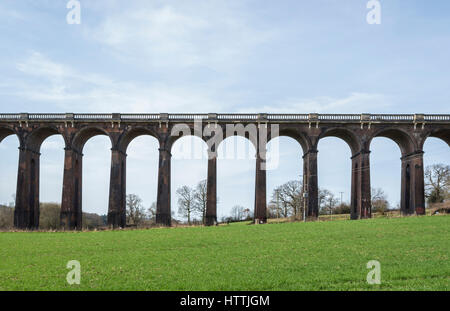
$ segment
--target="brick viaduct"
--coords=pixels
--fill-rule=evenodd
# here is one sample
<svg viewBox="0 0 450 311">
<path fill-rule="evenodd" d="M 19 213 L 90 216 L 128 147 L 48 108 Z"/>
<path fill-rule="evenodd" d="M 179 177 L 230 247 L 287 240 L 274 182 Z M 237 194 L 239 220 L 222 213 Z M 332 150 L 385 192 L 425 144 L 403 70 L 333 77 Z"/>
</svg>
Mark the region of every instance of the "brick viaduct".
<svg viewBox="0 0 450 311">
<path fill-rule="evenodd" d="M 0 142 L 9 135 L 18 135 L 20 148 L 14 226 L 21 229 L 37 229 L 39 225 L 39 162 L 41 145 L 48 136 L 61 134 L 65 142 L 65 155 L 61 215 L 61 226 L 67 230 L 82 229 L 82 171 L 83 147 L 90 138 L 97 135 L 107 135 L 112 142 L 108 224 L 113 227 L 124 227 L 126 222 L 126 153 L 129 143 L 139 135 L 151 135 L 159 141 L 159 161 L 156 223 L 167 226 L 171 226 L 171 204 L 170 200 L 171 178 L 171 147 L 180 136 L 171 135 L 173 128 L 179 124 L 184 124 L 198 136 L 206 141 L 210 138 L 205 136 L 205 128 L 217 128 L 226 132 L 225 127 L 230 124 L 254 125 L 258 128 L 265 127 L 270 134 L 272 124 L 277 124 L 279 129 L 277 135 L 291 137 L 301 145 L 303 152 L 303 182 L 307 196 L 306 212 L 309 219 L 318 218 L 317 146 L 320 139 L 326 137 L 339 137 L 349 145 L 352 153 L 351 196 L 351 219 L 371 218 L 370 157 L 370 143 L 374 137 L 386 137 L 393 140 L 401 149 L 401 212 L 406 215 L 415 213 L 419 215 L 425 214 L 423 144 L 428 137 L 442 138 L 450 147 L 450 115 L 397 114 L 189 114 L 35 114 L 20 113 L 16 114 L 0 114 Z M 207 142 L 209 147 L 208 167 L 206 225 L 212 225 L 216 219 L 216 165 L 215 146 Z M 257 152 L 255 184 L 255 221 L 263 224 L 266 220 L 266 172 L 261 165 L 265 160 Z M 202 132 L 196 134 L 194 130 L 195 122 L 201 120 Z M 260 139 L 255 139 L 256 150 L 266 150 Z M 230 135 L 240 135 L 236 132 Z"/>
</svg>

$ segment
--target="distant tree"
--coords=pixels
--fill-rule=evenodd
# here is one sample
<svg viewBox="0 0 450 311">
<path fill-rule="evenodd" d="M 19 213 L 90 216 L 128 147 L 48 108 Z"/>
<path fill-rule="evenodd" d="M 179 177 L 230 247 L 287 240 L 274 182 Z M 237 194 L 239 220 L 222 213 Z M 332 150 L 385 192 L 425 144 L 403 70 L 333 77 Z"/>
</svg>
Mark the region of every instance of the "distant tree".
<svg viewBox="0 0 450 311">
<path fill-rule="evenodd" d="M 82 224 L 84 229 L 92 230 L 97 228 L 106 227 L 107 223 L 107 215 L 99 215 L 95 213 L 87 213 L 83 212 L 82 215 Z"/>
<path fill-rule="evenodd" d="M 335 207 L 334 212 L 336 214 L 350 214 L 351 210 L 351 208 L 349 204 L 344 202 L 342 203 L 341 203 Z"/>
<path fill-rule="evenodd" d="M 425 171 L 425 184 L 427 201 L 429 204 L 436 203 L 440 203 L 449 197 L 450 187 L 450 166 L 442 164 L 433 164 L 435 165 L 428 166 Z"/>
<path fill-rule="evenodd" d="M 371 191 L 371 196 L 372 210 L 373 212 L 377 212 L 383 214 L 389 209 L 389 203 L 387 199 L 387 196 L 384 191 L 380 188 L 372 188 Z"/>
<path fill-rule="evenodd" d="M 320 212 L 323 214 L 332 214 L 338 203 L 338 200 L 331 191 L 324 189 L 320 191 L 319 192 Z"/>
<path fill-rule="evenodd" d="M 295 216 L 302 215 L 303 209 L 303 190 L 302 183 L 296 180 L 292 180 L 276 188 L 272 196 L 272 203 L 276 205 L 278 210 L 280 210 L 283 217 L 287 217 L 291 215 Z"/>
<path fill-rule="evenodd" d="M 252 210 L 248 208 L 247 208 L 243 210 L 244 219 L 247 220 L 252 220 L 254 218 L 254 214 L 253 210 Z"/>
<path fill-rule="evenodd" d="M 178 201 L 178 213 L 187 219 L 189 226 L 191 223 L 191 219 L 194 213 L 195 213 L 194 202 L 194 190 L 188 186 L 185 185 L 177 189 Z"/>
<path fill-rule="evenodd" d="M 331 192 L 329 190 L 320 188 L 318 190 L 318 203 L 320 211 L 321 214 L 322 212 L 323 206 L 326 198 Z"/>
<path fill-rule="evenodd" d="M 270 202 L 267 206 L 267 218 L 280 218 L 281 216 L 281 210 L 277 205 L 277 204 Z"/>
<path fill-rule="evenodd" d="M 268 218 L 280 218 L 281 216 L 288 217 L 288 211 L 287 206 L 282 204 L 281 199 L 281 194 L 280 196 L 281 191 L 280 187 L 276 187 L 278 188 L 275 188 L 272 195 L 272 199 L 269 204 L 268 207 Z"/>
<path fill-rule="evenodd" d="M 148 208 L 147 213 L 149 220 L 153 221 L 156 217 L 156 210 L 157 210 L 156 206 L 156 202 L 153 202 L 149 208 Z"/>
<path fill-rule="evenodd" d="M 0 205 L 0 229 L 5 229 L 3 230 L 10 229 L 13 227 L 14 208 L 10 206 L 2 205 Z"/>
<path fill-rule="evenodd" d="M 231 211 L 231 219 L 235 221 L 240 221 L 244 219 L 246 215 L 244 206 L 239 205 L 237 205 L 233 207 Z"/>
<path fill-rule="evenodd" d="M 207 182 L 206 180 L 202 180 L 202 181 L 198 183 L 194 191 L 193 192 L 193 209 L 196 213 L 200 214 L 202 218 L 202 222 L 205 223 L 206 214 L 207 196 Z"/>
<path fill-rule="evenodd" d="M 60 228 L 60 216 L 61 208 L 60 204 L 54 203 L 40 203 L 39 227 L 40 229 L 47 230 L 55 230 Z"/>
<path fill-rule="evenodd" d="M 144 207 L 143 207 L 141 198 L 138 195 L 134 194 L 130 194 L 126 196 L 126 220 L 127 224 L 131 224 L 138 225 L 145 219 L 145 212 Z"/>
</svg>

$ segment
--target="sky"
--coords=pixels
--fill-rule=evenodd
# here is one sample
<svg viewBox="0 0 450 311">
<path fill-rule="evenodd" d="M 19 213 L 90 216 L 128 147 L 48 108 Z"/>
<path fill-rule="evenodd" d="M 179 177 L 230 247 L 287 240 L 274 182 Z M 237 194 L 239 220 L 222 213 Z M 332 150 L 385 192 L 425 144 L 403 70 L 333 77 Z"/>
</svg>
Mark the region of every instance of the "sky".
<svg viewBox="0 0 450 311">
<path fill-rule="evenodd" d="M 450 113 L 450 60 L 450 2 L 445 0 L 425 1 L 381 0 L 381 23 L 372 25 L 367 22 L 367 0 L 262 1 L 251 0 L 201 1 L 197 0 L 125 1 L 105 0 L 81 1 L 80 24 L 68 24 L 66 0 L 17 1 L 2 0 L 0 4 L 0 112 L 178 112 L 385 113 Z M 83 167 L 83 211 L 107 214 L 111 144 L 106 137 L 94 137 L 85 145 Z M 226 215 L 235 204 L 253 208 L 255 160 L 250 156 L 245 159 L 218 159 L 218 215 Z M 155 138 L 142 135 L 133 141 L 128 150 L 127 175 L 127 192 L 139 195 L 147 208 L 156 200 L 158 148 Z M 349 202 L 350 190 L 350 148 L 339 138 L 326 138 L 319 142 L 319 187 L 328 189 Z M 371 186 L 384 188 L 392 207 L 400 202 L 400 150 L 394 142 L 384 138 L 376 138 L 371 145 Z M 40 195 L 41 202 L 61 202 L 64 147 L 61 136 L 51 136 L 42 145 Z M 176 189 L 182 185 L 194 186 L 207 176 L 207 159 L 183 159 L 183 151 L 192 139 L 184 138 L 174 145 L 172 165 L 172 210 L 177 211 Z M 267 173 L 268 199 L 275 187 L 290 180 L 300 179 L 302 174 L 302 154 L 300 146 L 290 138 L 282 137 L 278 139 L 280 154 L 279 167 Z M 0 203 L 10 202 L 17 186 L 18 139 L 11 135 L 0 144 Z M 425 165 L 436 163 L 449 164 L 450 150 L 442 140 L 429 138 L 425 145 Z M 224 141 L 222 148 L 236 144 L 239 138 Z M 199 142 L 196 149 L 207 148 Z"/>
</svg>

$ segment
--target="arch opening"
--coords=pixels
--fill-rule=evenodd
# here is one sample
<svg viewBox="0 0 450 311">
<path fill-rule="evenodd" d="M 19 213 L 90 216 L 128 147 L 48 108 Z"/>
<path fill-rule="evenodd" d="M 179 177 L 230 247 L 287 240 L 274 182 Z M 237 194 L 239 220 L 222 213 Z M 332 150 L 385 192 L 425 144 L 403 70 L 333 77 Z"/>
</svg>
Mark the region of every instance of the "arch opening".
<svg viewBox="0 0 450 311">
<path fill-rule="evenodd" d="M 303 218 L 303 210 L 304 208 L 303 195 L 304 186 L 302 153 L 306 148 L 300 144 L 298 140 L 289 136 L 280 136 L 271 139 L 267 146 L 267 156 L 268 160 L 267 164 L 268 168 L 267 173 L 267 194 L 268 218 L 281 218 L 290 217 Z"/>
<path fill-rule="evenodd" d="M 384 137 L 390 139 L 396 143 L 400 149 L 403 156 L 407 155 L 414 152 L 417 149 L 413 139 L 409 136 L 410 135 L 402 130 L 394 128 L 386 128 L 388 129 L 383 129 L 375 133 L 374 138 L 377 137 Z"/>
<path fill-rule="evenodd" d="M 155 221 L 156 213 L 158 171 L 159 153 L 158 155 L 159 142 L 155 137 L 143 134 L 135 137 L 127 146 L 127 156 L 126 163 L 121 162 L 122 172 L 126 167 L 126 180 L 125 174 L 121 174 L 122 184 L 126 184 L 126 191 L 127 195 L 135 195 L 142 200 L 141 207 L 144 211 L 146 215 L 142 217 L 135 216 L 133 220 L 130 220 L 130 215 L 128 210 L 127 223 L 139 225 L 149 222 L 153 223 Z"/>
<path fill-rule="evenodd" d="M 185 222 L 192 224 L 203 224 L 206 216 L 206 202 L 208 163 L 208 146 L 204 140 L 196 136 L 189 135 L 178 138 L 171 147 L 171 152 L 172 156 L 171 167 L 171 212 L 176 221 Z"/>
<path fill-rule="evenodd" d="M 242 216 L 242 219 L 250 218 L 254 218 L 255 194 L 256 154 L 256 149 L 250 140 L 241 136 L 235 136 L 224 139 L 218 146 L 217 175 L 217 195 L 218 199 L 217 210 L 217 217 L 220 221 L 224 221 L 231 217 L 237 217 Z"/>
<path fill-rule="evenodd" d="M 65 143 L 63 137 L 60 135 L 51 135 L 42 142 L 40 149 L 41 153 L 39 163 L 40 168 L 39 185 L 39 228 L 45 230 L 60 229 L 60 221 L 61 203 L 63 184 L 64 160 L 64 153 Z M 31 180 L 34 180 L 33 175 Z"/>
<path fill-rule="evenodd" d="M 90 228 L 107 225 L 107 218 L 109 206 L 110 175 L 111 173 L 111 150 L 112 146 L 110 138 L 100 134 L 98 135 L 93 135 L 85 141 L 83 145 L 78 145 L 84 153 L 82 163 L 77 164 L 82 166 L 82 176 L 81 181 L 78 181 L 79 186 L 82 187 L 82 194 L 81 198 L 82 204 L 82 224 L 83 228 Z"/>
<path fill-rule="evenodd" d="M 450 149 L 447 141 L 441 137 L 431 136 L 425 140 L 423 147 L 424 154 L 423 156 L 424 176 L 425 198 L 426 207 L 430 209 L 432 213 L 438 211 L 440 207 L 445 206 L 450 200 L 450 186 L 443 177 L 449 169 L 450 163 Z"/>
<path fill-rule="evenodd" d="M 33 130 L 29 136 L 26 140 L 26 144 L 29 149 L 40 154 L 42 145 L 46 139 L 54 135 L 60 135 L 62 136 L 64 142 L 64 138 L 61 134 L 56 127 L 40 127 L 40 128 Z"/>
<path fill-rule="evenodd" d="M 159 143 L 158 136 L 152 129 L 140 127 L 136 127 L 124 133 L 120 139 L 118 145 L 119 150 L 120 150 L 126 153 L 128 149 L 130 144 L 131 144 L 137 139 L 138 139 L 138 143 L 139 145 L 140 138 L 143 136 L 149 136 L 155 139 L 158 143 L 158 149 L 159 147 Z"/>
<path fill-rule="evenodd" d="M 73 139 L 73 141 L 72 145 L 74 149 L 80 153 L 83 153 L 84 148 L 88 141 L 89 141 L 97 136 L 106 136 L 110 139 L 110 144 L 113 145 L 113 143 L 112 139 L 108 133 L 107 131 L 102 128 L 96 127 L 86 127 L 84 128 L 83 128 L 77 133 Z"/>
<path fill-rule="evenodd" d="M 0 139 L 0 156 L 1 154 L 0 169 L 1 174 L 0 183 L 0 212 L 4 215 L 0 219 L 0 228 L 8 229 L 13 227 L 13 218 L 16 196 L 17 178 L 19 158 L 19 151 L 20 143 L 18 138 L 13 132 L 9 132 Z"/>
<path fill-rule="evenodd" d="M 318 196 L 319 214 L 326 215 L 341 214 L 350 214 L 350 206 L 356 206 L 352 199 L 352 192 L 357 191 L 355 187 L 357 184 L 354 179 L 356 174 L 352 174 L 353 170 L 359 167 L 354 167 L 351 158 L 353 153 L 359 148 L 354 145 L 353 147 L 339 133 L 333 132 L 333 137 L 327 135 L 320 139 L 318 143 L 318 176 L 319 194 Z M 340 135 L 335 137 L 334 134 Z"/>
<path fill-rule="evenodd" d="M 402 151 L 397 143 L 390 138 L 382 136 L 373 138 L 370 145 L 371 155 L 371 183 L 373 191 L 372 196 L 372 211 L 375 213 L 383 212 L 383 210 L 400 210 L 401 198 L 401 186 L 402 166 L 401 161 Z"/>
<path fill-rule="evenodd" d="M 361 150 L 361 146 L 359 141 L 356 135 L 351 131 L 346 129 L 340 128 L 333 128 L 325 130 L 319 137 L 319 143 L 323 138 L 334 137 L 338 138 L 342 140 L 348 145 L 351 150 L 351 154 L 353 155 L 357 153 Z"/>
</svg>

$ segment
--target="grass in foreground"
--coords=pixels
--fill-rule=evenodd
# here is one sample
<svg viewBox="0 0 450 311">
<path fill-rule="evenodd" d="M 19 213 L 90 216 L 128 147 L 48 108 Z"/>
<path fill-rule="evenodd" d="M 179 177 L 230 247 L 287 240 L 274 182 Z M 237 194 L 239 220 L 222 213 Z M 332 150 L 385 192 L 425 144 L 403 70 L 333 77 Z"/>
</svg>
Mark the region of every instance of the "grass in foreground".
<svg viewBox="0 0 450 311">
<path fill-rule="evenodd" d="M 0 290 L 449 290 L 450 280 L 450 216 L 425 216 L 427 217 L 387 218 L 353 221 L 295 223 L 257 225 L 233 224 L 229 226 L 118 231 L 49 233 L 33 232 L 0 233 Z M 81 264 L 81 285 L 71 285 L 66 283 L 66 265 L 69 260 L 78 260 Z M 369 260 L 378 260 L 381 264 L 381 285 L 369 285 L 366 281 L 367 270 L 366 265 Z"/>
</svg>

